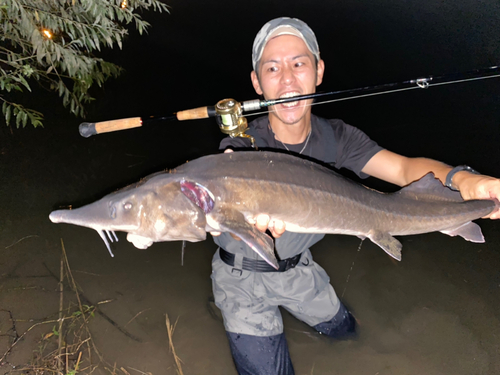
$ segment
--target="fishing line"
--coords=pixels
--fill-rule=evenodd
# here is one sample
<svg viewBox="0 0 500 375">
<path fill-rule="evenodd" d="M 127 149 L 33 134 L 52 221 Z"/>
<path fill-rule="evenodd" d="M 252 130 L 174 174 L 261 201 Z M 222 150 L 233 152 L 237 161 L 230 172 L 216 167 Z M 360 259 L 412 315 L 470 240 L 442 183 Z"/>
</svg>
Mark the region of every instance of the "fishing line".
<svg viewBox="0 0 500 375">
<path fill-rule="evenodd" d="M 184 264 L 184 258 L 186 245 L 186 241 L 184 240 L 182 240 L 181 251 L 181 266 L 185 265 Z"/>
<path fill-rule="evenodd" d="M 79 129 L 80 135 L 87 138 L 92 135 L 139 127 L 144 124 L 160 120 L 175 120 L 182 121 L 216 117 L 220 130 L 231 137 L 241 137 L 250 139 L 253 146 L 254 138 L 246 133 L 248 126 L 246 117 L 272 113 L 278 110 L 268 108 L 281 104 L 299 102 L 294 109 L 335 102 L 406 91 L 420 88 L 425 89 L 431 86 L 438 86 L 499 77 L 500 66 L 493 66 L 485 69 L 478 69 L 464 73 L 448 74 L 440 76 L 430 76 L 396 83 L 382 84 L 338 91 L 324 92 L 318 92 L 290 97 L 265 100 L 258 99 L 239 102 L 233 99 L 223 99 L 214 106 L 206 106 L 177 112 L 173 115 L 158 117 L 153 116 L 145 117 L 137 117 L 97 122 L 85 122 L 80 124 Z M 303 101 L 320 98 L 326 96 L 337 96 L 333 99 L 302 104 Z M 263 107 L 267 109 L 262 111 Z"/>
<path fill-rule="evenodd" d="M 487 79 L 500 77 L 500 74 L 493 75 L 484 77 L 476 77 L 451 81 L 430 84 L 426 78 L 421 81 L 417 80 L 412 81 L 418 86 L 389 90 L 381 92 L 364 94 L 347 97 L 343 98 L 339 98 L 306 104 L 301 105 L 295 108 L 301 108 L 318 105 L 353 99 L 387 94 L 417 89 L 426 89 L 432 86 L 438 86 L 447 85 L 466 82 L 471 81 Z M 251 113 L 245 114 L 245 117 L 260 115 L 268 113 L 278 112 L 275 110 L 268 109 L 268 110 L 255 113 Z"/>
<path fill-rule="evenodd" d="M 364 239 L 361 239 L 361 241 L 359 245 L 354 259 L 351 265 L 348 275 L 346 279 L 345 286 L 341 296 L 341 300 L 342 299 L 344 295 L 347 288 L 347 285 L 351 274 L 356 260 L 360 252 Z"/>
</svg>

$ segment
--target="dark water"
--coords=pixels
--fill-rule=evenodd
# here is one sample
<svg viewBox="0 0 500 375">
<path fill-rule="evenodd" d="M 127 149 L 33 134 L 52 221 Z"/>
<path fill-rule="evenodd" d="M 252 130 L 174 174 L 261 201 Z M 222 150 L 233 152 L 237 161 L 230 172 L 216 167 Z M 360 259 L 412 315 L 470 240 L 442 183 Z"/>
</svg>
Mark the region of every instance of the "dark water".
<svg viewBox="0 0 500 375">
<path fill-rule="evenodd" d="M 180 265 L 180 243 L 160 243 L 143 252 L 132 247 L 122 234 L 111 259 L 98 235 L 89 229 L 49 223 L 48 212 L 61 206 L 86 204 L 145 175 L 215 151 L 222 136 L 213 120 L 153 124 L 146 127 L 83 139 L 76 131 L 80 120 L 67 115 L 55 101 L 45 95 L 31 98 L 32 105 L 46 113 L 45 129 L 1 130 L 0 157 L 0 309 L 12 310 L 19 319 L 41 318 L 59 309 L 54 280 L 30 277 L 47 274 L 47 267 L 57 273 L 62 237 L 77 280 L 91 302 L 114 299 L 100 308 L 143 342 L 137 343 L 98 317 L 94 322 L 95 341 L 109 360 L 155 374 L 175 374 L 166 336 L 164 313 L 179 319 L 174 340 L 186 374 L 235 374 L 222 325 L 207 307 L 211 293 L 210 260 L 216 246 L 210 241 L 188 245 L 184 267 Z M 88 120 L 96 121 L 139 116 L 169 114 L 176 111 L 215 103 L 230 96 L 238 100 L 257 98 L 250 84 L 251 44 L 258 29 L 269 19 L 284 15 L 302 18 L 315 30 L 327 71 L 321 90 L 331 91 L 464 71 L 496 65 L 500 62 L 500 7 L 497 1 L 425 2 L 321 2 L 317 1 L 191 2 L 173 1 L 170 15 L 143 14 L 154 25 L 147 36 L 131 34 L 122 51 L 105 52 L 107 58 L 127 68 L 125 74 L 95 93 L 98 100 L 89 107 Z M 317 261 L 329 272 L 333 285 L 359 321 L 360 335 L 356 341 L 332 342 L 316 335 L 311 329 L 285 314 L 286 331 L 297 374 L 492 374 L 500 372 L 499 340 L 500 234 L 498 222 L 480 221 L 487 243 L 478 246 L 440 233 L 402 238 L 404 260 L 397 264 L 371 243 L 364 243 L 358 253 L 358 238 L 330 235 L 312 250 Z M 500 95 L 498 78 L 317 106 L 313 111 L 322 116 L 340 118 L 361 128 L 387 149 L 409 156 L 427 156 L 455 165 L 465 163 L 484 173 L 499 176 Z M 27 344 L 10 358 L 11 364 L 31 356 Z M 370 179 L 366 184 L 382 189 L 391 188 Z M 0 316 L 2 334 L 7 320 Z M 0 340 L 3 355 L 6 338 Z"/>
</svg>

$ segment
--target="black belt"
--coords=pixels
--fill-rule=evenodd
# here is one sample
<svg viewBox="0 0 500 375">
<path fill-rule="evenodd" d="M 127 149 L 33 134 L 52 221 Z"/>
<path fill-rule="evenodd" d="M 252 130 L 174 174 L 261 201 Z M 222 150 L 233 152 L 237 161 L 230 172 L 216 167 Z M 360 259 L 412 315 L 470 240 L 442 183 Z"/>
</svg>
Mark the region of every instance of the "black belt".
<svg viewBox="0 0 500 375">
<path fill-rule="evenodd" d="M 284 272 L 295 267 L 299 263 L 302 253 L 301 253 L 293 257 L 278 261 L 279 269 L 277 270 L 266 262 L 262 260 L 256 260 L 245 257 L 243 257 L 242 265 L 242 269 L 244 270 L 256 272 Z M 219 248 L 219 253 L 221 260 L 225 263 L 230 266 L 234 266 L 235 255 L 226 251 L 222 248 Z"/>
</svg>

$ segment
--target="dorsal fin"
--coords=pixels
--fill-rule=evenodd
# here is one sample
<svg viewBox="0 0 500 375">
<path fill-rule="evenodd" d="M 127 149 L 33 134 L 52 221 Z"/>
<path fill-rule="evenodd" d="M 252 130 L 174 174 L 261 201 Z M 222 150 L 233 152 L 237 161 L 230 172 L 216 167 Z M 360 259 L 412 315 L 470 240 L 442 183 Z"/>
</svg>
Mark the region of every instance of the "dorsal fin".
<svg viewBox="0 0 500 375">
<path fill-rule="evenodd" d="M 450 189 L 442 184 L 440 180 L 436 178 L 434 174 L 430 172 L 418 180 L 408 185 L 395 193 L 412 199 L 423 201 L 439 201 L 460 202 L 464 202 L 459 192 Z"/>
</svg>

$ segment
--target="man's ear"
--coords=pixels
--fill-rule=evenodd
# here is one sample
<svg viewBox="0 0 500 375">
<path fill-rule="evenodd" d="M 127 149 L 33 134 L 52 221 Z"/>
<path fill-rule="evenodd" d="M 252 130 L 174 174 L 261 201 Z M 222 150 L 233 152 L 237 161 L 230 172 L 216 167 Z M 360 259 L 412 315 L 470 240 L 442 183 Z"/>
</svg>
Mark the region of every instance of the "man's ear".
<svg viewBox="0 0 500 375">
<path fill-rule="evenodd" d="M 322 82 L 325 69 L 325 65 L 323 60 L 319 60 L 318 64 L 317 65 L 317 79 L 316 86 L 319 86 Z"/>
<path fill-rule="evenodd" d="M 254 89 L 258 95 L 263 95 L 263 92 L 260 86 L 259 80 L 255 71 L 252 71 L 251 74 L 251 79 Z"/>
</svg>

